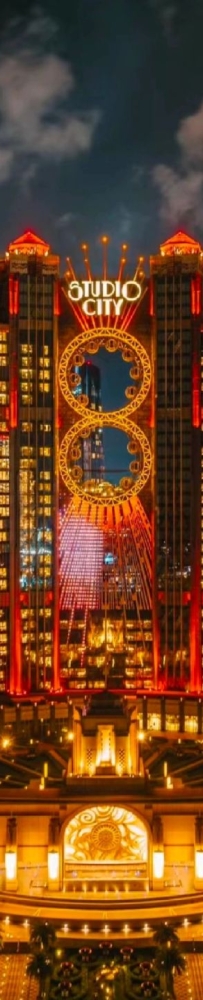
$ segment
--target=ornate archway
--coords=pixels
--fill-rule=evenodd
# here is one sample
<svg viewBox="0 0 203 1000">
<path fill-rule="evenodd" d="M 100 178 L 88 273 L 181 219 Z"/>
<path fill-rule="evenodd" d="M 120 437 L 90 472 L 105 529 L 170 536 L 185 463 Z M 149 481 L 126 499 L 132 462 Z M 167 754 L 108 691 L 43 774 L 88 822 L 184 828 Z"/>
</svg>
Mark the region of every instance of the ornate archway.
<svg viewBox="0 0 203 1000">
<path fill-rule="evenodd" d="M 74 816 L 65 828 L 64 839 L 64 875 L 65 885 L 68 890 L 99 893 L 105 891 L 113 893 L 131 891 L 148 886 L 148 835 L 146 827 L 140 817 L 121 806 L 115 805 L 111 806 L 101 805 L 81 811 Z"/>
</svg>

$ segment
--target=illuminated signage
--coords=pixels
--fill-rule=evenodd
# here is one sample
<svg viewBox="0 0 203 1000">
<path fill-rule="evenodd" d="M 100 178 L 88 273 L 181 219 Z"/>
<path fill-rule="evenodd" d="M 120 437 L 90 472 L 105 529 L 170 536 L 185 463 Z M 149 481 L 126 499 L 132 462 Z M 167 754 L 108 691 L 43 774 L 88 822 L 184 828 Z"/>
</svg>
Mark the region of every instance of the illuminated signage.
<svg viewBox="0 0 203 1000">
<path fill-rule="evenodd" d="M 84 313 L 88 316 L 120 316 L 125 303 L 135 303 L 141 297 L 141 284 L 134 279 L 128 280 L 123 283 L 119 280 L 112 281 L 107 280 L 83 280 L 79 282 L 73 279 L 68 285 L 68 297 L 70 301 L 76 304 L 80 302 L 81 307 Z"/>
</svg>

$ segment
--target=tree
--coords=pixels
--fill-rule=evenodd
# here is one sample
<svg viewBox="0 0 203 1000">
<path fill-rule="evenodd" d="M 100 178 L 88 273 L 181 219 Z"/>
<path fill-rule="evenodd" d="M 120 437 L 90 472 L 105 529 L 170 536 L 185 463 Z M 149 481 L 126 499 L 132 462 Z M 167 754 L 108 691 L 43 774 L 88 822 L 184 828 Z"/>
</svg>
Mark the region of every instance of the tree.
<svg viewBox="0 0 203 1000">
<path fill-rule="evenodd" d="M 43 952 L 40 954 L 32 954 L 31 958 L 27 967 L 27 976 L 36 978 L 39 982 L 39 995 L 38 993 L 39 1000 L 42 1000 L 42 998 L 47 998 L 48 996 L 50 981 L 53 969 L 53 964 L 50 958 L 45 957 Z"/>
<path fill-rule="evenodd" d="M 30 946 L 31 956 L 26 975 L 33 976 L 39 980 L 40 987 L 39 998 L 47 997 L 54 963 L 54 952 L 56 944 L 56 936 L 54 927 L 47 922 L 39 923 L 32 928 L 30 938 Z"/>
<path fill-rule="evenodd" d="M 30 937 L 30 943 L 31 951 L 36 953 L 41 952 L 52 953 L 56 945 L 56 934 L 53 925 L 46 922 L 38 922 L 32 929 Z"/>
<path fill-rule="evenodd" d="M 171 924 L 166 923 L 158 925 L 158 926 L 154 933 L 153 938 L 154 943 L 159 947 L 161 947 L 169 942 L 179 945 L 179 940 L 178 935 L 174 928 Z"/>
<path fill-rule="evenodd" d="M 158 947 L 155 958 L 156 965 L 160 978 L 160 984 L 164 997 L 175 998 L 174 979 L 175 974 L 181 975 L 185 968 L 185 960 L 180 948 L 178 938 L 177 943 L 169 940 Z"/>
</svg>

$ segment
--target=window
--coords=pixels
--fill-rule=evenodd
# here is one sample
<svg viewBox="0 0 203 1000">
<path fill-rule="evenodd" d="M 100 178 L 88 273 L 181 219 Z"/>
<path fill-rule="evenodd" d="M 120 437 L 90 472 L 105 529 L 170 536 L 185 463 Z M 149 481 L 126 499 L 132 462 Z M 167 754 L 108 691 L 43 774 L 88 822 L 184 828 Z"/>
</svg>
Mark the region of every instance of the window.
<svg viewBox="0 0 203 1000">
<path fill-rule="evenodd" d="M 197 733 L 198 729 L 198 721 L 197 716 L 193 715 L 185 715 L 184 728 L 185 732 Z"/>
<path fill-rule="evenodd" d="M 178 715 L 166 714 L 166 731 L 171 731 L 169 730 L 175 731 L 179 731 L 179 717 Z"/>
<path fill-rule="evenodd" d="M 161 717 L 156 713 L 148 713 L 147 718 L 147 728 L 153 730 L 161 730 Z"/>
</svg>

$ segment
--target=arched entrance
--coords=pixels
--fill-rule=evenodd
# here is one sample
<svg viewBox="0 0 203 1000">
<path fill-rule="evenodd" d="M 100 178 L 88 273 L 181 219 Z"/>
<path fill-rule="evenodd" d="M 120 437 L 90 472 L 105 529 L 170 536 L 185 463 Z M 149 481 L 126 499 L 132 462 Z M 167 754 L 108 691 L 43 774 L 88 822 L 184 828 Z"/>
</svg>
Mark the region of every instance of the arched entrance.
<svg viewBox="0 0 203 1000">
<path fill-rule="evenodd" d="M 90 808 L 80 812 L 71 819 L 65 829 L 64 838 L 64 879 L 65 887 L 68 892 L 103 893 L 120 894 L 134 892 L 135 890 L 148 888 L 148 836 L 146 828 L 139 816 L 120 806 L 108 806 L 103 805 Z"/>
</svg>

